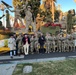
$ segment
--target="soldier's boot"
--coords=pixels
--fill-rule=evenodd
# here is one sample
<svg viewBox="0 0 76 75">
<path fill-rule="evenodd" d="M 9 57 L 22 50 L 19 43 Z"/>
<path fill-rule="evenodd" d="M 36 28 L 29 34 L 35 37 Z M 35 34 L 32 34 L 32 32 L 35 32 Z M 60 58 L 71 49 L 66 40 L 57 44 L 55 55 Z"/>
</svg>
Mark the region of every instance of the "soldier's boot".
<svg viewBox="0 0 76 75">
<path fill-rule="evenodd" d="M 73 50 L 71 51 L 75 52 L 75 46 L 73 46 Z"/>
<path fill-rule="evenodd" d="M 59 52 L 61 52 L 61 47 L 59 45 Z"/>
<path fill-rule="evenodd" d="M 31 54 L 35 54 L 33 52 L 33 47 L 31 47 Z"/>
<path fill-rule="evenodd" d="M 48 45 L 48 53 L 50 53 L 50 49 Z"/>
<path fill-rule="evenodd" d="M 46 46 L 46 52 L 44 53 L 48 53 L 48 48 Z"/>
<path fill-rule="evenodd" d="M 63 52 L 65 52 L 65 45 L 63 48 Z"/>
<path fill-rule="evenodd" d="M 52 52 L 52 45 L 50 45 L 50 52 Z"/>
<path fill-rule="evenodd" d="M 58 47 L 57 45 L 56 50 L 58 53 Z"/>
<path fill-rule="evenodd" d="M 55 52 L 55 45 L 53 48 L 53 52 Z"/>
<path fill-rule="evenodd" d="M 65 47 L 63 43 L 62 48 L 62 52 L 65 52 Z"/>
<path fill-rule="evenodd" d="M 66 52 L 70 51 L 69 50 L 68 46 L 66 46 Z"/>
<path fill-rule="evenodd" d="M 70 51 L 72 51 L 72 46 L 70 46 Z"/>
</svg>

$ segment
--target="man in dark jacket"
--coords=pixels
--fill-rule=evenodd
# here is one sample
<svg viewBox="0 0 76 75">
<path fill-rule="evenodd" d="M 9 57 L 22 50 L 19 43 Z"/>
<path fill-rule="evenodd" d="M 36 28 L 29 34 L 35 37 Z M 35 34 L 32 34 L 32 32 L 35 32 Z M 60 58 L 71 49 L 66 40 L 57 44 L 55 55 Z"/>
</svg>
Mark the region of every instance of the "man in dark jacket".
<svg viewBox="0 0 76 75">
<path fill-rule="evenodd" d="M 41 34 L 38 40 L 38 41 L 40 45 L 40 53 L 44 53 L 45 52 L 44 48 L 45 40 L 46 42 L 45 38 L 41 32 Z"/>
</svg>

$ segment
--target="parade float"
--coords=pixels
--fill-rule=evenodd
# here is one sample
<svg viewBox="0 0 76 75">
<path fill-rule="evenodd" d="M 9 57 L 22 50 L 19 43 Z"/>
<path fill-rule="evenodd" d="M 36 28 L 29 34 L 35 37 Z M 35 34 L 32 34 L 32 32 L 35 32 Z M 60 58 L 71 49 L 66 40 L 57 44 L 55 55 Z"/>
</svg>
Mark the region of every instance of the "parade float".
<svg viewBox="0 0 76 75">
<path fill-rule="evenodd" d="M 34 34 L 34 32 L 38 32 L 39 30 L 44 33 L 48 32 L 53 33 L 54 33 L 60 29 L 61 25 L 57 24 L 52 23 L 54 24 L 51 23 L 54 22 L 54 17 L 55 5 L 54 7 L 55 3 L 55 0 L 45 0 L 45 6 L 44 4 L 45 8 L 44 6 L 45 10 L 44 13 L 46 14 L 42 14 L 43 10 L 43 9 L 40 8 L 40 4 L 41 6 L 40 1 L 41 0 L 36 1 L 38 0 L 34 1 L 36 0 L 25 0 L 27 1 L 23 0 L 12 0 L 14 10 L 17 8 L 15 7 L 19 5 L 21 10 L 21 7 L 22 9 L 23 4 L 29 5 L 26 7 L 31 6 L 31 12 L 28 12 L 33 15 L 32 18 L 33 18 L 33 22 L 31 22 L 28 26 L 28 32 L 27 33 L 30 34 Z M 0 37 L 1 35 L 0 40 L 1 40 L 0 43 L 1 44 L 0 47 L 0 53 L 8 52 L 9 50 L 8 46 L 8 42 L 9 34 L 16 33 L 17 34 L 21 33 L 25 33 L 27 32 L 25 30 L 27 26 L 23 26 L 25 25 L 21 26 L 21 23 L 17 21 L 13 26 L 14 29 L 11 29 L 10 31 L 10 26 L 6 26 L 9 27 L 3 30 L 4 29 L 0 29 Z M 1 10 L 3 11 L 3 15 L 4 13 L 5 8 L 8 8 L 6 9 L 11 8 L 13 7 L 11 6 L 5 2 L 3 0 L 2 2 L 2 6 Z M 27 17 L 27 14 L 26 13 L 22 13 L 25 11 L 21 11 L 20 14 L 24 22 L 25 24 L 26 22 L 26 25 L 30 22 L 30 20 L 27 24 L 27 18 L 25 21 L 24 16 L 26 15 Z M 40 15 L 40 20 L 38 20 L 39 24 L 35 23 L 38 22 L 36 20 L 38 12 Z M 7 22 L 7 25 L 9 25 L 9 20 L 5 21 Z M 48 9 L 49 11 L 51 13 L 48 13 Z M 7 11 L 7 15 L 10 15 L 8 13 Z M 51 8 L 52 5 L 52 10 Z M 29 15 L 28 17 L 30 17 Z M 14 17 L 15 19 L 15 16 Z"/>
<path fill-rule="evenodd" d="M 56 19 L 57 20 L 59 21 L 59 17 L 63 16 L 62 15 L 58 15 L 62 12 L 60 10 L 56 10 L 56 8 L 55 4 L 56 0 L 42 0 L 42 4 L 41 5 L 40 0 L 25 0 L 27 1 L 23 0 L 12 0 L 13 5 L 13 9 L 16 10 L 16 6 L 19 6 L 19 10 L 24 8 L 23 7 L 24 5 L 28 5 L 25 7 L 29 7 L 30 5 L 30 10 L 32 11 L 28 11 L 28 14 L 26 13 L 24 13 L 26 9 L 21 11 L 20 12 L 20 16 L 21 14 L 22 21 L 24 24 L 24 25 L 20 25 L 22 24 L 18 21 L 14 22 L 16 23 L 14 24 L 12 29 L 11 30 L 5 29 L 7 30 L 1 30 L 0 33 L 1 38 L 0 39 L 3 40 L 4 40 L 4 44 L 2 49 L 0 49 L 2 51 L 6 50 L 9 51 L 9 50 L 8 46 L 6 49 L 4 49 L 5 47 L 5 43 L 9 42 L 7 40 L 7 38 L 9 38 L 8 34 L 14 33 L 18 34 L 21 33 L 25 34 L 23 33 L 34 34 L 34 32 L 39 32 L 39 31 L 45 34 L 47 33 L 45 32 L 48 32 L 52 34 L 55 34 L 56 32 L 60 32 L 59 31 L 62 27 L 62 25 L 58 22 L 55 23 Z M 26 18 L 25 20 L 25 16 L 27 16 L 31 18 L 31 14 L 32 14 L 32 19 L 33 19 L 31 23 L 29 19 L 28 23 Z M 12 7 L 8 5 L 8 4 L 3 2 L 3 3 L 6 7 L 8 9 Z M 26 32 L 27 26 L 26 25 L 29 24 L 28 26 L 28 30 Z M 14 16 L 14 19 L 15 19 L 16 16 Z M 13 23 L 14 20 L 11 22 Z M 28 16 L 29 13 L 30 15 Z M 1 42 L 3 42 L 2 40 Z M 3 11 L 4 13 L 4 10 Z M 38 16 L 39 15 L 41 16 Z"/>
<path fill-rule="evenodd" d="M 15 9 L 18 4 L 21 10 L 22 6 L 27 4 L 27 8 L 29 5 L 31 8 L 31 12 L 33 20 L 33 23 L 30 24 L 28 30 L 29 28 L 28 33 L 28 34 L 33 33 L 36 31 L 36 32 L 39 31 L 43 32 L 44 33 L 49 32 L 54 34 L 56 34 L 54 33 L 58 31 L 62 28 L 60 23 L 58 21 L 56 25 L 56 22 L 54 25 L 54 21 L 58 19 L 59 21 L 59 17 L 62 18 L 62 15 L 59 15 L 61 12 L 60 8 L 58 11 L 57 9 L 56 5 L 55 7 L 56 0 L 42 0 L 42 2 L 39 1 L 41 0 L 36 1 L 38 0 L 25 0 L 27 1 L 23 0 L 13 0 L 13 4 L 14 8 Z M 27 14 L 23 12 L 25 11 L 20 11 L 22 12 L 20 13 L 22 17 L 25 21 L 26 24 L 28 24 L 26 21 L 26 19 L 24 19 L 24 15 L 28 16 L 27 15 Z M 36 21 L 36 19 L 38 16 L 36 15 L 40 14 L 40 16 L 39 20 Z M 51 22 L 52 23 L 53 21 L 53 25 L 47 26 L 45 25 L 49 25 L 47 24 Z M 22 30 L 19 30 L 23 32 L 23 28 Z M 33 29 L 34 32 L 32 32 Z M 34 28 L 33 26 L 34 23 Z M 29 15 L 28 17 L 30 17 Z"/>
</svg>

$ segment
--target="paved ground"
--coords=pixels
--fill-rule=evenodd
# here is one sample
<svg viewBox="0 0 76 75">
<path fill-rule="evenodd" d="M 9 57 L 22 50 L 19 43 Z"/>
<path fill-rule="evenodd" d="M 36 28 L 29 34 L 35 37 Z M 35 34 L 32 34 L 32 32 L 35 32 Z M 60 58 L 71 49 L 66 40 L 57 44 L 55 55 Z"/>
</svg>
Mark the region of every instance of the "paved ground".
<svg viewBox="0 0 76 75">
<path fill-rule="evenodd" d="M 45 53 L 35 54 L 37 53 L 33 54 L 26 55 L 24 56 L 25 55 L 18 56 L 14 56 L 12 60 L 9 55 L 0 55 L 0 62 L 3 61 L 10 61 L 23 60 L 29 60 L 38 59 L 51 58 L 64 57 L 68 58 L 70 56 L 76 56 L 76 51 L 74 52 L 58 52 L 52 53 L 54 52 L 47 54 L 49 53 Z"/>
<path fill-rule="evenodd" d="M 74 52 L 66 52 L 58 53 L 60 52 L 52 53 L 47 54 L 49 53 L 47 53 L 43 54 L 45 53 L 41 54 L 30 54 L 26 56 L 23 55 L 19 56 L 14 56 L 12 60 L 8 54 L 6 55 L 0 55 L 0 75 L 12 75 L 13 72 L 15 68 L 18 63 L 28 63 L 39 62 L 46 61 L 50 61 L 63 60 L 69 58 L 76 58 L 76 51 Z"/>
<path fill-rule="evenodd" d="M 12 75 L 13 72 L 16 66 L 16 63 L 9 63 L 7 64 L 0 64 L 0 75 Z"/>
</svg>

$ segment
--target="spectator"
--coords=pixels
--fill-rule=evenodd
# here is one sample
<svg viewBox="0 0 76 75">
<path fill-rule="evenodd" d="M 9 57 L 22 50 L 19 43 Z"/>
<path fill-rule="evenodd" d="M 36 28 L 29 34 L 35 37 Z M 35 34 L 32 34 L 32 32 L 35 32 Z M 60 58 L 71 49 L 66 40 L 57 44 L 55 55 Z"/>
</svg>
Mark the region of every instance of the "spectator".
<svg viewBox="0 0 76 75">
<path fill-rule="evenodd" d="M 15 56 L 16 54 L 16 42 L 13 36 L 14 35 L 11 35 L 8 41 L 8 46 L 10 49 L 10 57 L 13 58 L 13 52 Z"/>
<path fill-rule="evenodd" d="M 44 53 L 45 52 L 44 48 L 45 40 L 46 42 L 45 38 L 41 32 L 41 34 L 38 40 L 38 41 L 40 45 L 40 53 Z"/>
<path fill-rule="evenodd" d="M 25 55 L 28 55 L 29 51 L 30 40 L 27 34 L 25 34 L 22 40 L 23 42 L 24 51 Z"/>
</svg>

